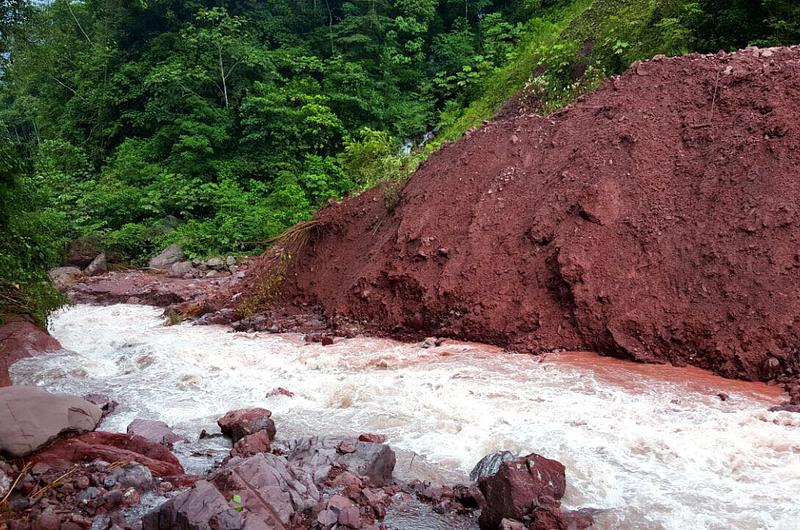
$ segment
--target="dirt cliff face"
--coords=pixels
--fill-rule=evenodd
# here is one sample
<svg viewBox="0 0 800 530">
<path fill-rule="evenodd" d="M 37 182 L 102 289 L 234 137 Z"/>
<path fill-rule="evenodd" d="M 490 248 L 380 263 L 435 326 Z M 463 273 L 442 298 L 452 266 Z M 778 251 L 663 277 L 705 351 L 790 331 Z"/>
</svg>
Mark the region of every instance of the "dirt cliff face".
<svg viewBox="0 0 800 530">
<path fill-rule="evenodd" d="M 286 306 L 318 305 L 331 322 L 354 321 L 390 334 L 445 335 L 493 343 L 525 351 L 584 348 L 635 360 L 690 363 L 733 378 L 766 379 L 799 372 L 800 335 L 800 46 L 704 56 L 697 55 L 639 63 L 565 109 L 547 117 L 527 116 L 491 123 L 435 154 L 414 174 L 395 202 L 379 188 L 319 212 L 313 236 L 285 282 L 281 303 Z M 255 272 L 247 281 L 261 281 Z"/>
</svg>

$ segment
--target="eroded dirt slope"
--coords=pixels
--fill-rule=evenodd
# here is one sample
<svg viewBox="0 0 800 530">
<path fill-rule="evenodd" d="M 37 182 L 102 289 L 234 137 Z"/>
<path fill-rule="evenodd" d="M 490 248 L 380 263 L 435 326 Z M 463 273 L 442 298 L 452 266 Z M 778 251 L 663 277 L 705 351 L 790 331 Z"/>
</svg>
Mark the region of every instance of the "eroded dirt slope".
<svg viewBox="0 0 800 530">
<path fill-rule="evenodd" d="M 798 369 L 800 284 L 800 47 L 653 60 L 639 64 L 564 110 L 547 117 L 528 116 L 492 123 L 439 151 L 414 174 L 395 203 L 379 188 L 319 212 L 313 238 L 297 261 L 279 303 L 285 307 L 319 306 L 333 325 L 351 321 L 391 334 L 445 335 L 499 344 L 526 351 L 585 348 L 632 359 L 694 364 L 730 377 L 769 379 Z M 253 273 L 248 280 L 253 286 L 262 280 Z"/>
</svg>

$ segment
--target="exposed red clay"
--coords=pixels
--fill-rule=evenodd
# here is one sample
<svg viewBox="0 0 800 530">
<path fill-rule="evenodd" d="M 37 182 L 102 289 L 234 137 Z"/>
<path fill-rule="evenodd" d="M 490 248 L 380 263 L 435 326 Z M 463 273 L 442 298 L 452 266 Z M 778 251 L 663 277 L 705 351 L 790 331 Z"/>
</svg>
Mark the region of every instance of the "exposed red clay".
<svg viewBox="0 0 800 530">
<path fill-rule="evenodd" d="M 310 242 L 299 256 L 270 312 L 274 314 L 318 310 L 332 326 L 344 330 L 350 326 L 400 337 L 438 335 L 494 344 L 522 351 L 588 350 L 634 360 L 699 366 L 727 377 L 755 380 L 790 379 L 800 372 L 800 129 L 800 47 L 655 59 L 641 63 L 570 106 L 547 117 L 529 115 L 491 123 L 435 154 L 413 175 L 395 202 L 379 188 L 320 211 Z M 253 267 L 243 293 L 263 282 L 263 267 Z"/>
</svg>

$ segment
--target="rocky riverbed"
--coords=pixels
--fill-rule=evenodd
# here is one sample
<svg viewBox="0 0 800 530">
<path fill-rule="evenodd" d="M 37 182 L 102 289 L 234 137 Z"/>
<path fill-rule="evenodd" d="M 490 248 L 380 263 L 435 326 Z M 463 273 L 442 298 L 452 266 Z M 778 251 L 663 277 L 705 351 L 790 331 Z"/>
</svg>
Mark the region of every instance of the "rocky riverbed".
<svg viewBox="0 0 800 530">
<path fill-rule="evenodd" d="M 482 456 L 506 449 L 512 458 L 539 455 L 564 467 L 564 491 L 555 490 L 528 505 L 527 511 L 504 513 L 530 527 L 557 528 L 555 520 L 594 521 L 594 528 L 789 528 L 800 515 L 793 498 L 800 483 L 800 428 L 795 413 L 767 410 L 784 400 L 780 387 L 722 379 L 696 369 L 634 364 L 587 354 L 563 354 L 540 357 L 507 354 L 492 346 L 435 340 L 409 344 L 374 338 L 334 339 L 330 346 L 293 333 L 235 332 L 224 326 L 169 325 L 160 308 L 130 304 L 103 306 L 79 305 L 56 314 L 50 329 L 66 350 L 19 361 L 12 367 L 13 382 L 74 395 L 106 394 L 119 405 L 102 419 L 98 429 L 112 434 L 89 433 L 54 445 L 44 453 L 81 455 L 81 475 L 98 474 L 100 495 L 120 496 L 101 484 L 117 461 L 141 463 L 155 454 L 134 446 L 144 456 L 117 458 L 118 450 L 130 450 L 128 439 L 145 434 L 175 457 L 181 468 L 153 470 L 155 487 L 137 492 L 141 504 L 118 504 L 116 525 L 138 527 L 146 514 L 179 495 L 224 498 L 219 507 L 236 513 L 238 489 L 222 485 L 217 475 L 243 459 L 264 458 L 279 466 L 297 466 L 310 475 L 319 495 L 292 506 L 292 525 L 340 524 L 339 514 L 359 512 L 359 524 L 400 528 L 497 528 L 497 516 L 479 517 L 480 498 L 468 474 Z M 327 455 L 346 455 L 361 443 L 389 446 L 396 460 L 389 482 L 381 486 L 366 482 L 370 497 L 386 509 L 385 514 L 363 495 L 361 472 L 348 469 L 360 482 L 344 484 L 291 455 L 315 435 Z M 218 420 L 229 410 L 255 407 L 272 411 L 263 427 L 244 442 L 222 435 Z M 104 500 L 94 502 L 107 513 L 84 513 L 76 492 L 60 496 L 60 488 L 49 488 L 57 495 L 50 507 L 64 515 L 60 523 L 80 524 L 90 517 L 109 516 Z M 14 495 L 31 494 L 64 472 L 60 468 L 38 476 L 28 469 Z M 358 436 L 369 432 L 381 435 L 362 443 Z M 517 485 L 519 478 L 508 470 L 504 480 Z M 23 462 L 5 473 L 12 480 Z M 490 494 L 493 507 L 507 505 Z"/>
</svg>

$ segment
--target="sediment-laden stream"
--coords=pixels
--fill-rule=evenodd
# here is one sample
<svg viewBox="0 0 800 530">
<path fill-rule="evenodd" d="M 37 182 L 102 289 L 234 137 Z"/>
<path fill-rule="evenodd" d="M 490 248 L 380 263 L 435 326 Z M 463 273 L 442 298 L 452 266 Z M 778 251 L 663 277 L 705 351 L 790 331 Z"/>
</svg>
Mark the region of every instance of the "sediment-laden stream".
<svg viewBox="0 0 800 530">
<path fill-rule="evenodd" d="M 396 475 L 451 482 L 462 479 L 481 457 L 493 451 L 536 452 L 562 462 L 567 468 L 566 506 L 607 509 L 598 519 L 597 528 L 698 529 L 794 529 L 800 524 L 800 417 L 786 412 L 768 412 L 766 408 L 780 398 L 772 387 L 723 380 L 694 370 L 634 365 L 594 356 L 567 354 L 541 358 L 508 354 L 484 345 L 449 343 L 433 348 L 368 338 L 341 340 L 330 346 L 303 343 L 302 336 L 237 333 L 215 326 L 164 326 L 158 308 L 127 305 L 100 307 L 78 305 L 54 316 L 50 329 L 68 351 L 22 361 L 13 366 L 13 381 L 75 394 L 106 392 L 121 404 L 101 428 L 122 431 L 134 417 L 161 419 L 194 441 L 201 429 L 214 429 L 217 417 L 236 407 L 263 406 L 273 411 L 279 440 L 305 434 L 378 432 L 388 436 L 388 443 L 401 452 Z M 189 455 L 200 448 L 220 456 L 225 449 L 207 441 L 175 448 L 191 471 L 210 466 L 210 458 Z M 264 397 L 278 386 L 295 394 Z"/>
</svg>

